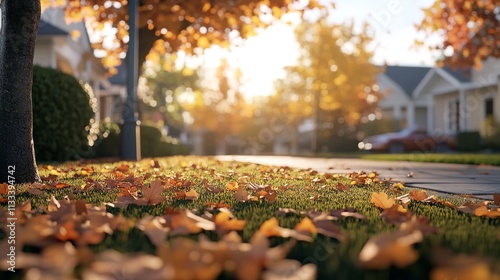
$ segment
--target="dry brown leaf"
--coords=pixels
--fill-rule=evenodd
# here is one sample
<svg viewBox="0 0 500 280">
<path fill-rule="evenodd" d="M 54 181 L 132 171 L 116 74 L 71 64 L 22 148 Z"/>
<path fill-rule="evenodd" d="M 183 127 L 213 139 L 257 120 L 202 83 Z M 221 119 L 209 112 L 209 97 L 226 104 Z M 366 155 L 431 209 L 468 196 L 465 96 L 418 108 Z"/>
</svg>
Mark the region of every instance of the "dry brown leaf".
<svg viewBox="0 0 500 280">
<path fill-rule="evenodd" d="M 388 222 L 392 224 L 400 224 L 407 221 L 411 219 L 412 213 L 410 212 L 406 209 L 401 206 L 401 205 L 396 204 L 391 207 L 383 210 L 383 212 L 379 215 L 382 217 Z"/>
<path fill-rule="evenodd" d="M 493 196 L 493 200 L 495 205 L 500 206 L 500 194 L 496 193 L 494 193 Z"/>
<path fill-rule="evenodd" d="M 361 266 L 368 269 L 385 269 L 393 265 L 397 266 L 399 268 L 404 268 L 414 263 L 419 257 L 418 252 L 411 246 L 414 244 L 421 241 L 423 237 L 422 233 L 419 231 L 398 231 L 394 232 L 388 232 L 380 234 L 369 239 L 360 252 L 358 260 Z"/>
<path fill-rule="evenodd" d="M 317 219 L 319 220 L 314 220 L 314 225 L 316 228 L 318 233 L 329 237 L 334 238 L 340 241 L 344 241 L 345 237 L 341 230 L 340 226 L 327 219 Z"/>
<path fill-rule="evenodd" d="M 344 184 L 339 182 L 338 184 L 337 182 L 336 188 L 337 190 L 342 191 L 350 191 L 350 187 L 349 187 Z"/>
<path fill-rule="evenodd" d="M 410 190 L 409 196 L 413 199 L 418 201 L 422 201 L 428 198 L 428 196 L 426 190 L 412 190 L 411 192 Z"/>
<path fill-rule="evenodd" d="M 142 193 L 143 197 L 139 199 L 135 202 L 135 204 L 142 205 L 155 205 L 160 203 L 166 201 L 166 197 L 160 195 L 164 190 L 160 182 L 160 184 L 151 184 L 150 188 L 144 187 L 142 189 Z"/>
<path fill-rule="evenodd" d="M 234 198 L 238 201 L 243 202 L 249 201 L 251 197 L 248 193 L 243 186 L 241 186 L 236 190 L 238 191 L 234 194 Z"/>
<path fill-rule="evenodd" d="M 310 234 L 314 236 L 318 231 L 316 227 L 313 222 L 307 217 L 305 217 L 293 228 L 297 231 L 301 233 L 303 233 Z"/>
<path fill-rule="evenodd" d="M 380 208 L 385 209 L 391 208 L 394 204 L 395 206 L 395 202 L 393 198 L 388 198 L 387 194 L 382 192 L 380 193 L 373 192 L 371 198 L 371 203 Z"/>
<path fill-rule="evenodd" d="M 295 239 L 310 242 L 312 241 L 311 236 L 303 234 L 294 230 L 280 227 L 279 224 L 278 220 L 274 217 L 273 217 L 263 223 L 259 229 L 258 232 L 260 234 L 267 237 L 275 236 L 287 238 L 287 237 L 291 237 Z"/>
<path fill-rule="evenodd" d="M 197 193 L 195 189 L 191 189 L 191 190 L 185 193 L 185 198 L 186 200 L 190 200 L 193 201 L 198 199 L 199 198 L 199 194 Z"/>
<path fill-rule="evenodd" d="M 136 227 L 143 231 L 148 237 L 152 244 L 158 247 L 164 244 L 168 233 L 170 231 L 169 228 L 163 226 L 161 222 L 163 218 L 161 217 L 154 217 L 147 215 L 142 218 L 142 219 L 138 221 Z"/>
</svg>

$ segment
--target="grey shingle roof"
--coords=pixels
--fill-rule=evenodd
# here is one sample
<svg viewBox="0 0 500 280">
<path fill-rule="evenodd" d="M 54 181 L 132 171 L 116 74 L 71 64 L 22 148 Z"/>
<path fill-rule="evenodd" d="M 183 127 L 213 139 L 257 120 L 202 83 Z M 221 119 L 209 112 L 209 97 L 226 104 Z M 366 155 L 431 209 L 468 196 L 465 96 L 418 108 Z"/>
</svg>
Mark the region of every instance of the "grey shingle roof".
<svg viewBox="0 0 500 280">
<path fill-rule="evenodd" d="M 404 90 L 407 95 L 411 96 L 412 92 L 418 85 L 422 80 L 427 73 L 431 69 L 430 67 L 408 66 L 392 66 L 388 65 L 385 69 L 385 75 L 387 76 L 395 82 Z"/>
<path fill-rule="evenodd" d="M 37 33 L 38 36 L 64 36 L 69 34 L 69 33 L 43 20 L 40 20 Z"/>
<path fill-rule="evenodd" d="M 460 82 L 470 82 L 471 80 L 470 73 L 471 69 L 454 69 L 445 66 L 442 69 L 451 75 Z"/>
</svg>

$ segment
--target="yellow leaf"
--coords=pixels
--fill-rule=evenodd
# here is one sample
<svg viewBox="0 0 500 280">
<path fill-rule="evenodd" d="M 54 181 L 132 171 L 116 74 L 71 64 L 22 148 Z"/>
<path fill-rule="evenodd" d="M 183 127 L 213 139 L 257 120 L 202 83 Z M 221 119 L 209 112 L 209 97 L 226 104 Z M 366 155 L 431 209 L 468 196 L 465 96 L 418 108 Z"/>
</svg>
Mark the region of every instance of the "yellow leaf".
<svg viewBox="0 0 500 280">
<path fill-rule="evenodd" d="M 371 203 L 380 208 L 385 209 L 391 208 L 394 204 L 395 206 L 395 202 L 393 198 L 388 198 L 387 194 L 385 193 L 377 193 L 373 192 L 371 198 Z"/>
<path fill-rule="evenodd" d="M 239 186 L 237 182 L 231 181 L 233 182 L 229 182 L 226 184 L 226 188 L 230 190 L 234 191 L 238 190 Z"/>
<path fill-rule="evenodd" d="M 307 217 L 304 217 L 295 227 L 294 229 L 297 231 L 304 232 L 308 232 L 314 234 L 318 233 L 317 232 L 317 229 L 313 222 Z"/>
</svg>

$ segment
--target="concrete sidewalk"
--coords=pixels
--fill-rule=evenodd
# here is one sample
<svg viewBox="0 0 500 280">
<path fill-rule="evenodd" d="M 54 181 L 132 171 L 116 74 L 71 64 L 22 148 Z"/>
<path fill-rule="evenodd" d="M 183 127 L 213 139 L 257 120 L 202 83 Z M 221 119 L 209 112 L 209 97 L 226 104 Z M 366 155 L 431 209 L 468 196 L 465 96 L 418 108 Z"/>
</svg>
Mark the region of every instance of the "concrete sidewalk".
<svg viewBox="0 0 500 280">
<path fill-rule="evenodd" d="M 375 171 L 379 173 L 381 178 L 390 179 L 394 181 L 402 182 L 407 186 L 431 190 L 443 193 L 454 194 L 470 194 L 476 197 L 492 200 L 492 193 L 500 193 L 500 167 L 459 164 L 428 163 L 399 161 L 381 161 L 354 159 L 336 159 L 282 156 L 217 156 L 214 158 L 225 161 L 234 161 L 258 163 L 267 165 L 284 166 L 288 166 L 294 168 L 306 169 L 311 168 L 319 172 L 341 173 L 340 174 L 356 171 L 364 171 L 368 172 Z"/>
</svg>

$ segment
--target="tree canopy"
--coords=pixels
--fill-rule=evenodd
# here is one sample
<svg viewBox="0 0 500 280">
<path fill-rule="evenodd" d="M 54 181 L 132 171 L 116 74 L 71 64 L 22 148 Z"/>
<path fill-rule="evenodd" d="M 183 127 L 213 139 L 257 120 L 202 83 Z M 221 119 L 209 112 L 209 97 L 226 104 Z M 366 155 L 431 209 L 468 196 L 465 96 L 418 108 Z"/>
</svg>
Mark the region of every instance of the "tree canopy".
<svg viewBox="0 0 500 280">
<path fill-rule="evenodd" d="M 300 13 L 312 9 L 328 9 L 316 0 L 303 1 L 293 0 L 262 0 L 258 1 L 250 0 L 224 1 L 205 0 L 191 1 L 165 0 L 139 0 L 139 66 L 144 62 L 148 54 L 155 54 L 173 53 L 181 49 L 189 54 L 193 54 L 214 44 L 225 46 L 229 44 L 232 38 L 240 37 L 245 38 L 254 34 L 256 28 L 267 26 L 287 12 L 296 11 Z M 126 0 L 41 0 L 43 8 L 52 7 L 64 7 L 67 21 L 78 21 L 85 19 L 87 27 L 93 32 L 101 35 L 101 39 L 93 44 L 96 50 L 107 50 L 107 55 L 103 58 L 104 66 L 111 67 L 118 65 L 125 52 L 128 39 L 128 12 Z M 108 40 L 103 39 L 108 36 Z"/>
<path fill-rule="evenodd" d="M 288 107 L 291 122 L 300 123 L 302 119 L 312 116 L 317 110 L 335 112 L 334 117 L 330 118 L 329 122 L 344 123 L 350 125 L 354 125 L 360 122 L 362 118 L 371 112 L 375 107 L 380 94 L 376 85 L 376 75 L 383 70 L 370 62 L 373 54 L 368 45 L 373 42 L 373 38 L 368 35 L 366 24 L 361 32 L 355 32 L 353 24 L 328 24 L 327 19 L 325 15 L 319 21 L 312 23 L 305 21 L 296 29 L 296 36 L 301 48 L 300 57 L 296 65 L 287 69 L 286 79 L 278 81 L 277 86 L 278 92 Z"/>
<path fill-rule="evenodd" d="M 455 67 L 466 67 L 473 66 L 480 68 L 483 60 L 491 56 L 496 58 L 500 57 L 500 1 L 496 0 L 436 0 L 433 5 L 424 10 L 425 16 L 418 29 L 425 31 L 428 35 L 436 33 L 444 35 L 444 41 L 440 44 L 435 44 L 430 47 L 443 52 L 443 59 L 439 62 Z M 453 50 L 452 54 L 445 53 L 445 50 L 449 51 Z"/>
</svg>

